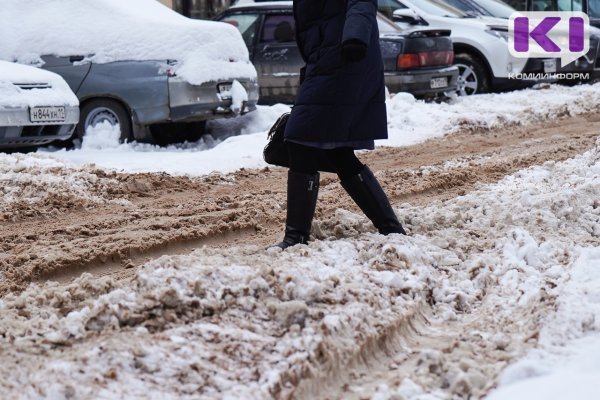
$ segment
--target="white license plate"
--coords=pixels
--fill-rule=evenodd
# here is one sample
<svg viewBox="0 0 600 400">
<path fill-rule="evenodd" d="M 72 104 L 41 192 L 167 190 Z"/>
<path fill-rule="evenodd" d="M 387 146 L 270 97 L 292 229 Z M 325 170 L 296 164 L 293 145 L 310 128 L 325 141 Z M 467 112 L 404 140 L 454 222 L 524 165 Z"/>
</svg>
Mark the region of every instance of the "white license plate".
<svg viewBox="0 0 600 400">
<path fill-rule="evenodd" d="M 66 119 L 66 112 L 65 107 L 31 107 L 30 110 L 30 122 L 64 122 Z"/>
<path fill-rule="evenodd" d="M 438 77 L 440 78 L 435 78 L 431 79 L 430 84 L 430 88 L 434 89 L 439 88 L 443 88 L 448 86 L 448 81 L 447 77 Z"/>
<path fill-rule="evenodd" d="M 544 65 L 544 72 L 547 73 L 553 73 L 557 71 L 557 64 L 556 60 L 545 60 L 543 61 Z"/>
</svg>

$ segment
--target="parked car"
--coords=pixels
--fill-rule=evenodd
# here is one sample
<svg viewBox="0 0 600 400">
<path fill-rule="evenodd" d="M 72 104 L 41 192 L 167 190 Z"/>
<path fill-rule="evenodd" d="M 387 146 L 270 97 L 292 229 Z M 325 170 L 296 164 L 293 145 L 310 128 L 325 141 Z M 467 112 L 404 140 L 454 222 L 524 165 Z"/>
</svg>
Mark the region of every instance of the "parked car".
<svg viewBox="0 0 600 400">
<path fill-rule="evenodd" d="M 452 31 L 451 37 L 454 45 L 455 57 L 454 64 L 459 67 L 460 74 L 458 84 L 458 94 L 463 95 L 470 95 L 487 92 L 526 87 L 535 84 L 534 80 L 511 79 L 511 75 L 526 73 L 554 72 L 556 67 L 555 60 L 550 58 L 545 60 L 516 58 L 508 52 L 508 22 L 504 19 L 489 17 L 474 16 L 472 13 L 468 14 L 440 0 L 381 0 L 391 4 L 397 4 L 397 9 L 393 11 L 394 21 L 402 27 L 407 27 L 418 25 L 441 29 L 446 28 Z"/>
<path fill-rule="evenodd" d="M 216 20 L 230 23 L 239 29 L 249 50 L 250 58 L 257 69 L 261 102 L 269 103 L 280 102 L 290 103 L 294 101 L 299 84 L 299 71 L 304 64 L 295 40 L 295 25 L 291 1 L 260 3 L 250 3 L 246 1 L 232 7 L 216 17 Z M 450 32 L 446 30 L 409 29 L 402 31 L 391 21 L 380 14 L 378 20 L 386 86 L 390 92 L 408 92 L 418 97 L 433 97 L 442 95 L 446 92 L 455 90 L 459 69 L 451 66 L 453 59 L 452 43 L 449 37 Z"/>
<path fill-rule="evenodd" d="M 190 84 L 169 71 L 165 66 L 174 61 L 118 61 L 107 63 L 82 62 L 83 56 L 60 57 L 48 55 L 42 57 L 44 64 L 42 68 L 62 75 L 81 101 L 81 117 L 75 133 L 78 138 L 82 138 L 87 128 L 106 121 L 112 125 L 120 125 L 121 133 L 121 141 L 132 140 L 155 142 L 163 144 L 174 142 L 198 140 L 204 132 L 207 120 L 224 117 L 231 117 L 255 110 L 258 97 L 258 86 L 255 80 L 239 79 L 249 94 L 248 100 L 237 114 L 231 109 L 232 99 L 229 94 L 232 84 L 231 80 L 211 81 L 198 85 Z"/>
<path fill-rule="evenodd" d="M 588 15 L 591 25 L 597 28 L 600 28 L 600 0 L 525 0 L 525 10 L 532 11 L 582 11 Z"/>
<path fill-rule="evenodd" d="M 0 149 L 5 149 L 28 146 L 36 146 L 46 144 L 56 140 L 66 139 L 71 136 L 79 119 L 79 110 L 77 98 L 63 79 L 58 75 L 32 67 L 4 61 L 0 61 Z"/>
<path fill-rule="evenodd" d="M 557 60 L 557 69 L 561 72 L 572 73 L 576 72 L 583 73 L 589 73 L 589 80 L 591 81 L 600 79 L 600 0 L 585 0 L 581 1 L 559 0 L 526 0 L 526 6 L 528 11 L 582 11 L 587 13 L 590 20 L 590 46 L 587 54 L 579 58 L 565 67 L 561 65 L 559 60 Z"/>
<path fill-rule="evenodd" d="M 61 75 L 76 94 L 81 104 L 80 120 L 75 133 L 81 138 L 88 127 L 104 121 L 121 127 L 121 140 L 157 141 L 163 143 L 197 139 L 203 134 L 206 121 L 215 118 L 233 117 L 254 110 L 258 99 L 258 88 L 255 69 L 248 60 L 247 52 L 239 32 L 228 25 L 210 21 L 198 21 L 183 17 L 154 0 L 102 0 L 102 5 L 74 0 L 55 2 L 32 0 L 25 4 L 18 0 L 5 0 L 12 4 L 2 11 L 7 31 L 19 32 L 13 39 L 0 43 L 0 59 L 30 63 Z M 24 15 L 29 10 L 35 10 L 36 15 L 44 15 L 46 19 L 42 25 Z M 76 15 L 76 23 L 69 19 Z"/>
</svg>

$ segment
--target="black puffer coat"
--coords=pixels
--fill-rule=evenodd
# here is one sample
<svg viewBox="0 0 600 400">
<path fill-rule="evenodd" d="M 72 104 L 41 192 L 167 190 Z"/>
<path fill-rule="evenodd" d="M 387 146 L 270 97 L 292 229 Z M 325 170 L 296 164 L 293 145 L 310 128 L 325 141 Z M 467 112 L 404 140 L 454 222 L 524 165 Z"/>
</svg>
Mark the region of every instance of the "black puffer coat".
<svg viewBox="0 0 600 400">
<path fill-rule="evenodd" d="M 320 147 L 332 147 L 325 144 L 334 142 L 338 148 L 346 142 L 353 143 L 387 138 L 387 124 L 383 64 L 379 44 L 379 35 L 376 17 L 377 9 L 377 0 L 294 0 L 294 14 L 296 22 L 296 34 L 298 46 L 306 64 L 303 80 L 285 132 L 286 139 L 303 143 L 312 143 Z M 358 62 L 343 62 L 341 52 L 342 44 L 349 40 L 360 41 L 368 46 L 366 57 Z"/>
</svg>

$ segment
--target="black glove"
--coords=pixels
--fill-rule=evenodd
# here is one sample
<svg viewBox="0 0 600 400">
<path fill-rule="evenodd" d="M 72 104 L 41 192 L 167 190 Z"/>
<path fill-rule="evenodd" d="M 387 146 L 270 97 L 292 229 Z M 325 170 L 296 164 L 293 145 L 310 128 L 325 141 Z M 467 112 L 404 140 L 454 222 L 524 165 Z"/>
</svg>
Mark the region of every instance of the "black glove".
<svg viewBox="0 0 600 400">
<path fill-rule="evenodd" d="M 366 57 L 368 46 L 361 41 L 356 39 L 350 39 L 342 43 L 341 56 L 342 54 L 342 61 L 346 63 L 355 62 L 359 61 Z"/>
</svg>

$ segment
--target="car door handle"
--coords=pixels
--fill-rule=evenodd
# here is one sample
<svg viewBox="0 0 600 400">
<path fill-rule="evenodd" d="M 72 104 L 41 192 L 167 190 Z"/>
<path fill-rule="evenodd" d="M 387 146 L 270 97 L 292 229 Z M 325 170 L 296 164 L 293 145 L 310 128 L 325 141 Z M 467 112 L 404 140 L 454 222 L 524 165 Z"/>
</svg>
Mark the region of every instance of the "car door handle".
<svg viewBox="0 0 600 400">
<path fill-rule="evenodd" d="M 78 62 L 83 61 L 85 57 L 83 56 L 70 56 L 69 60 L 71 61 L 69 62 Z"/>
</svg>

